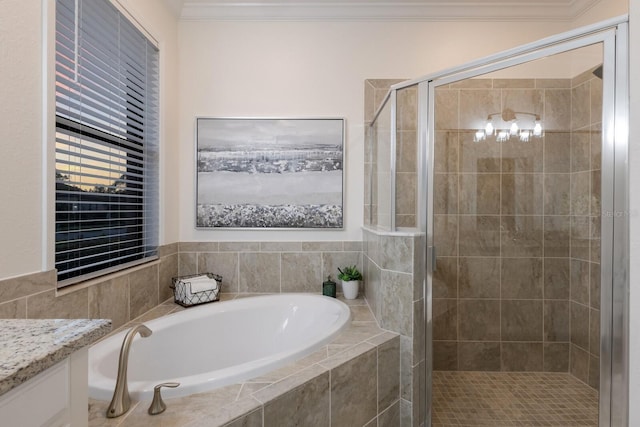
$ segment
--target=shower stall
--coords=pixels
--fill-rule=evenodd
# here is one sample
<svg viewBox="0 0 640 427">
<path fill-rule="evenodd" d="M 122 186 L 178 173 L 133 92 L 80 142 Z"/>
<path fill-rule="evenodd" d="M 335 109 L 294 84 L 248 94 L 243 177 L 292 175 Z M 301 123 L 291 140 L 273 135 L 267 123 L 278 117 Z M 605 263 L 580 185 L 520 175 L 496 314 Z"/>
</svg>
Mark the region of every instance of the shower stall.
<svg viewBox="0 0 640 427">
<path fill-rule="evenodd" d="M 626 426 L 628 361 L 626 357 L 628 269 L 627 125 L 628 121 L 627 18 L 622 17 L 536 42 L 449 70 L 409 81 L 370 81 L 376 103 L 367 131 L 365 171 L 365 228 L 381 234 L 423 233 L 424 246 L 413 261 L 423 265 L 424 281 L 413 280 L 423 308 L 414 312 L 412 337 L 424 337 L 424 368 L 411 370 L 411 383 L 425 389 L 414 395 L 411 425 L 573 425 Z M 380 299 L 372 290 L 366 288 L 367 298 Z"/>
</svg>

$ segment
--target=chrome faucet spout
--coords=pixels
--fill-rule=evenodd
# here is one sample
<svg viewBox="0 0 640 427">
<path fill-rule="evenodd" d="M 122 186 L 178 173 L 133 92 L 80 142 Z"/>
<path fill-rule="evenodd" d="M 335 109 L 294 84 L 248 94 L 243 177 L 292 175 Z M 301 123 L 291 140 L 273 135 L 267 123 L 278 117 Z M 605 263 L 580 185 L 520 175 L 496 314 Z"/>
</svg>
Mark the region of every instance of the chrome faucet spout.
<svg viewBox="0 0 640 427">
<path fill-rule="evenodd" d="M 120 352 L 118 370 L 115 388 L 113 397 L 106 414 L 107 418 L 114 418 L 122 415 L 129 410 L 131 402 L 127 384 L 127 378 L 128 358 L 131 344 L 137 332 L 143 337 L 151 336 L 152 332 L 146 325 L 141 324 L 132 328 L 125 336 Z"/>
</svg>

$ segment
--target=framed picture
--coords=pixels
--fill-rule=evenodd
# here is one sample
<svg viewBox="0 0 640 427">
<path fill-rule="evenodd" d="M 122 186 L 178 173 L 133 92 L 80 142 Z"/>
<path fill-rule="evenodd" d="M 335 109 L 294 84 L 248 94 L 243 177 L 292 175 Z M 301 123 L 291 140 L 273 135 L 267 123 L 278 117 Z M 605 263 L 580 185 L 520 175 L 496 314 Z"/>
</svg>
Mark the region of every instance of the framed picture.
<svg viewBox="0 0 640 427">
<path fill-rule="evenodd" d="M 344 118 L 301 119 L 196 118 L 196 190 L 197 194 L 196 227 L 203 228 L 332 229 L 343 229 L 344 183 Z"/>
</svg>

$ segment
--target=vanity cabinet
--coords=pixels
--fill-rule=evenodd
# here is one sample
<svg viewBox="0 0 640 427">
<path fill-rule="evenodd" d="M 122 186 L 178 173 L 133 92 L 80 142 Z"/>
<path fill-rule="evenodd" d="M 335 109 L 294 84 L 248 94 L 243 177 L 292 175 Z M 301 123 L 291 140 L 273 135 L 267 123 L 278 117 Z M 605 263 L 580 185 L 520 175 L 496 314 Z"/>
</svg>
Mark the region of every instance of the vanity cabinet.
<svg viewBox="0 0 640 427">
<path fill-rule="evenodd" d="M 88 423 L 88 380 L 87 376 L 88 356 L 88 348 L 83 348 L 76 351 L 61 361 L 11 390 L 0 396 L 0 416 L 1 424 L 6 426 L 35 427 L 41 426 L 54 427 L 70 426 L 75 427 L 86 427 Z"/>
</svg>

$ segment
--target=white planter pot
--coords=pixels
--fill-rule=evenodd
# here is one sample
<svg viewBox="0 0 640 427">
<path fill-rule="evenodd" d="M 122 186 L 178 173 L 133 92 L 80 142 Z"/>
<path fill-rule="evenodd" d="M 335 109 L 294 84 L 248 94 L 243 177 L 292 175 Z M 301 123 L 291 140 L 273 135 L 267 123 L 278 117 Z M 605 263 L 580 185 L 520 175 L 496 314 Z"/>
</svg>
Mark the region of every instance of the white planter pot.
<svg viewBox="0 0 640 427">
<path fill-rule="evenodd" d="M 344 281 L 343 279 L 342 284 L 342 288 L 344 296 L 347 299 L 356 299 L 358 295 L 359 285 L 359 281 L 355 280 L 351 281 Z"/>
</svg>

